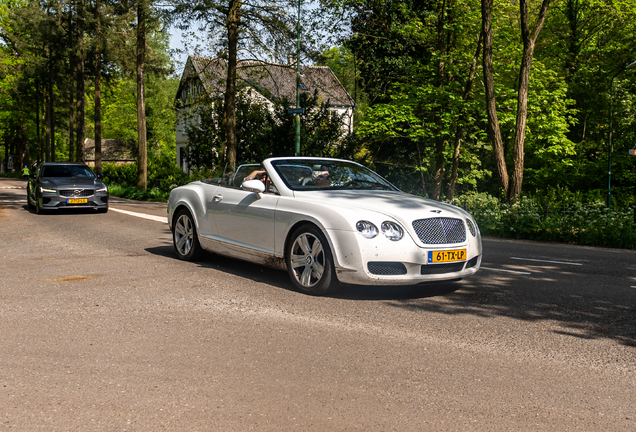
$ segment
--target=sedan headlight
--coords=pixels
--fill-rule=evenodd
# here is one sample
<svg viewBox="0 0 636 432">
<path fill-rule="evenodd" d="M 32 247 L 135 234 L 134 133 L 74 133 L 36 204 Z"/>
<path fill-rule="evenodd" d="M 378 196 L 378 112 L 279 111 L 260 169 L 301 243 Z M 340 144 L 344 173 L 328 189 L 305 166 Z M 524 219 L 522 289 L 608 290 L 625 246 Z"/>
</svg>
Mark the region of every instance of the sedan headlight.
<svg viewBox="0 0 636 432">
<path fill-rule="evenodd" d="M 56 190 L 52 189 L 51 189 L 40 187 L 40 192 L 43 193 L 56 193 Z"/>
<path fill-rule="evenodd" d="M 372 223 L 367 221 L 358 221 L 356 224 L 356 228 L 364 238 L 371 239 L 377 236 L 378 232 L 378 228 Z"/>
<path fill-rule="evenodd" d="M 397 223 L 386 221 L 381 224 L 381 229 L 386 238 L 393 241 L 399 241 L 403 236 L 404 232 L 402 228 Z"/>
<path fill-rule="evenodd" d="M 100 188 L 95 191 L 97 192 L 107 192 L 108 188 L 107 190 L 107 187 L 102 187 L 104 188 Z"/>
</svg>

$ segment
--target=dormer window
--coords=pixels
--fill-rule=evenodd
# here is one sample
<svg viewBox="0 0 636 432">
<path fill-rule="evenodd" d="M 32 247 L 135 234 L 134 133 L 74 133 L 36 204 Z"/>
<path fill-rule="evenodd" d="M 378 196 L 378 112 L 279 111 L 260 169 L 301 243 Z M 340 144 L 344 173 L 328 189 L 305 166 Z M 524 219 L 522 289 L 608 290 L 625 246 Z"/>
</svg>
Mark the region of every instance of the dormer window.
<svg viewBox="0 0 636 432">
<path fill-rule="evenodd" d="M 300 89 L 303 90 L 307 90 L 307 88 L 305 84 L 301 82 L 300 85 Z"/>
</svg>

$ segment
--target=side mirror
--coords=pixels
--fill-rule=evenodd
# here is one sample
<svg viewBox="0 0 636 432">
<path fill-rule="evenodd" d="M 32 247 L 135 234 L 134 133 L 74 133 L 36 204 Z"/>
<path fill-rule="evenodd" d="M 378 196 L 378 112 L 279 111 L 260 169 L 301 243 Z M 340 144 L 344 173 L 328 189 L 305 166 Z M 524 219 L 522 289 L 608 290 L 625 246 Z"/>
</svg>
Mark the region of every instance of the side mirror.
<svg viewBox="0 0 636 432">
<path fill-rule="evenodd" d="M 97 174 L 96 178 L 100 180 L 103 180 L 105 176 L 104 175 L 103 173 L 99 173 L 101 174 Z"/>
<path fill-rule="evenodd" d="M 262 181 L 258 180 L 247 180 L 242 183 L 242 189 L 249 192 L 253 192 L 259 194 L 259 193 L 263 193 L 265 190 L 265 186 Z"/>
</svg>

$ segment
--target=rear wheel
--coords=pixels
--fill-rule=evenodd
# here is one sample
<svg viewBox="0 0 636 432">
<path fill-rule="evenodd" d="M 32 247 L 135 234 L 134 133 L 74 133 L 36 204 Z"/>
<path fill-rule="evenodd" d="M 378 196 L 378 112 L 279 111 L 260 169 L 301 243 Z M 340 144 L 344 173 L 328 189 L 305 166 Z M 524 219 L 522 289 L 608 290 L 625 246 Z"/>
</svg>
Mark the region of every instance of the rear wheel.
<svg viewBox="0 0 636 432">
<path fill-rule="evenodd" d="M 286 254 L 286 261 L 288 273 L 292 283 L 297 290 L 312 295 L 323 295 L 335 292 L 340 287 L 335 274 L 332 255 L 327 240 L 321 231 L 313 225 L 305 225 L 296 229 L 292 234 Z"/>
<path fill-rule="evenodd" d="M 175 251 L 179 259 L 190 261 L 197 259 L 200 255 L 202 250 L 199 243 L 195 225 L 191 214 L 186 210 L 182 210 L 177 213 L 173 227 L 173 243 Z"/>
</svg>

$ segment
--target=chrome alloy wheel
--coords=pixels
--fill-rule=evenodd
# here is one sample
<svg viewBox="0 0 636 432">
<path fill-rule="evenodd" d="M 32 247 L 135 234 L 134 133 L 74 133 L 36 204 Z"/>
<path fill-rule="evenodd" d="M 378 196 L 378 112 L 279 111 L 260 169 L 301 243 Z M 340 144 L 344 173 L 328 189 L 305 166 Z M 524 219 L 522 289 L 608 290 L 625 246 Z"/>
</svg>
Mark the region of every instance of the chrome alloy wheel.
<svg viewBox="0 0 636 432">
<path fill-rule="evenodd" d="M 191 218 L 186 214 L 181 214 L 176 222 L 174 232 L 174 241 L 175 247 L 178 253 L 183 256 L 187 256 L 192 249 L 195 230 Z"/>
<path fill-rule="evenodd" d="M 322 244 L 318 238 L 311 233 L 305 232 L 298 236 L 292 245 L 290 259 L 291 265 L 296 281 L 303 287 L 309 288 L 319 283 L 324 273 L 327 262 L 325 252 Z"/>
</svg>

